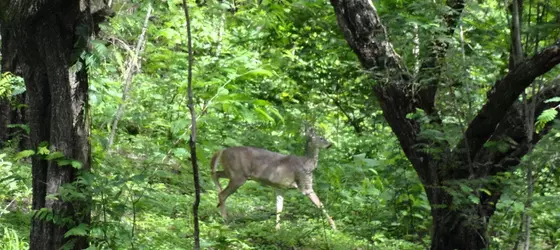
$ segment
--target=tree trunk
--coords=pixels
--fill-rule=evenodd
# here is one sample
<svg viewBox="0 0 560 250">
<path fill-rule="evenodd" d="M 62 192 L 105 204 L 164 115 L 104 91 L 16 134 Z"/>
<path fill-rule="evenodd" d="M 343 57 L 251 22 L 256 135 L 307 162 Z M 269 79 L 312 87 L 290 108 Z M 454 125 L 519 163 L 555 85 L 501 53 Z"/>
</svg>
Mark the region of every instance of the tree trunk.
<svg viewBox="0 0 560 250">
<path fill-rule="evenodd" d="M 442 189 L 437 189 L 431 192 L 429 198 L 431 207 L 432 221 L 432 250 L 443 250 L 456 249 L 460 250 L 477 249 L 483 249 L 488 247 L 486 233 L 489 220 L 496 207 L 491 203 L 477 204 L 472 203 L 459 206 L 453 203 L 453 197 Z"/>
<path fill-rule="evenodd" d="M 57 24 L 61 21 L 53 16 L 44 18 L 40 23 L 21 31 L 29 34 L 33 34 L 32 38 L 23 42 L 27 47 L 36 49 L 34 55 L 26 55 L 28 66 L 24 71 L 24 77 L 29 96 L 30 124 L 33 149 L 37 148 L 42 142 L 47 141 L 50 152 L 61 152 L 66 158 L 81 162 L 83 171 L 88 171 L 90 166 L 89 127 L 86 106 L 88 102 L 87 97 L 88 82 L 85 64 L 80 60 L 72 59 L 73 45 L 76 41 L 73 32 L 63 31 Z M 45 161 L 39 156 L 35 156 L 33 160 L 33 209 L 38 210 L 42 208 L 50 209 L 55 217 L 70 218 L 71 223 L 63 223 L 55 218 L 51 221 L 34 218 L 32 226 L 30 249 L 53 249 L 58 248 L 68 242 L 74 244 L 73 249 L 82 249 L 88 246 L 86 237 L 64 238 L 64 234 L 71 228 L 82 223 L 89 224 L 89 208 L 86 200 L 68 200 L 59 194 L 61 186 L 75 181 L 79 170 L 70 165 L 61 166 L 55 161 Z M 74 63 L 79 63 L 81 68 L 76 70 L 71 69 Z M 45 199 L 49 195 L 54 195 L 60 199 Z"/>
<path fill-rule="evenodd" d="M 456 211 L 450 211 L 447 209 L 439 209 L 438 213 L 432 211 L 432 220 L 433 224 L 432 235 L 432 250 L 446 250 L 455 249 L 460 250 L 483 249 L 487 247 L 486 237 L 485 235 L 487 228 L 487 224 L 483 224 L 476 227 L 473 225 L 469 225 L 471 218 L 466 218 L 466 216 Z"/>
<path fill-rule="evenodd" d="M 90 199 L 87 194 L 84 199 L 70 198 L 63 193 L 74 192 L 84 193 L 86 187 L 75 184 L 79 175 L 90 170 L 90 146 L 88 140 L 90 129 L 87 109 L 88 99 L 88 80 L 85 62 L 81 57 L 85 49 L 94 26 L 91 2 L 87 0 L 79 1 L 52 1 L 47 3 L 39 1 L 0 1 L 0 17 L 2 17 L 2 35 L 17 43 L 16 48 L 5 52 L 4 57 L 17 57 L 22 69 L 22 75 L 25 81 L 27 94 L 31 147 L 35 150 L 43 146 L 47 146 L 52 156 L 54 152 L 64 155 L 47 161 L 44 155 L 36 155 L 32 157 L 33 193 L 32 209 L 37 212 L 33 217 L 30 238 L 30 249 L 58 249 L 63 246 L 75 249 L 84 249 L 88 247 L 87 237 L 82 235 L 66 235 L 72 227 L 88 225 L 90 221 Z M 63 185 L 66 192 L 60 193 Z"/>
</svg>

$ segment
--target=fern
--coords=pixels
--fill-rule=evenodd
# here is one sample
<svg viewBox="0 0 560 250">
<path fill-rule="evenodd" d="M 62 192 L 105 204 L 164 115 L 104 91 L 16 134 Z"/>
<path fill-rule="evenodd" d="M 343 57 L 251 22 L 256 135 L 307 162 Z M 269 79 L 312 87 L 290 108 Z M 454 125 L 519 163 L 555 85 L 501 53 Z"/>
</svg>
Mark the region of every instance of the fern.
<svg viewBox="0 0 560 250">
<path fill-rule="evenodd" d="M 3 97 L 7 97 L 11 95 L 11 83 L 13 79 L 13 75 L 9 72 L 5 72 L 7 73 L 2 74 L 0 78 L 0 98 Z"/>
<path fill-rule="evenodd" d="M 549 109 L 544 110 L 539 116 L 535 124 L 535 128 L 537 133 L 541 131 L 545 126 L 548 122 L 550 122 L 556 118 L 558 114 L 558 110 L 556 110 L 560 108 L 560 105 L 557 106 Z M 555 102 L 560 102 L 560 97 L 555 97 L 545 101 L 546 103 Z"/>
<path fill-rule="evenodd" d="M 4 98 L 19 94 L 25 92 L 25 88 L 23 78 L 20 77 L 15 75 L 10 72 L 6 72 L 1 75 L 0 76 L 0 98 Z"/>
<path fill-rule="evenodd" d="M 560 102 L 560 96 L 558 97 L 554 97 L 549 99 L 545 101 L 545 103 L 556 102 Z"/>
</svg>

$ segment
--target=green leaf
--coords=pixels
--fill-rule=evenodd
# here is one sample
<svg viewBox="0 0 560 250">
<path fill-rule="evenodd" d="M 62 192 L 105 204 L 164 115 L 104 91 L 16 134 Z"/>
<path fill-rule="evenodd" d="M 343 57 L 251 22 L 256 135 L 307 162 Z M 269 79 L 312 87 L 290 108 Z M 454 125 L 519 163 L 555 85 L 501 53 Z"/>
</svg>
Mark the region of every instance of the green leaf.
<svg viewBox="0 0 560 250">
<path fill-rule="evenodd" d="M 227 88 L 221 87 L 220 87 L 217 92 L 216 95 L 216 96 L 220 96 L 227 95 L 229 94 L 229 90 Z"/>
<path fill-rule="evenodd" d="M 365 153 L 361 153 L 363 154 L 354 155 L 354 160 L 356 163 L 364 165 L 368 167 L 374 167 L 378 166 L 383 165 L 383 161 L 374 159 L 370 159 L 365 157 L 366 156 Z M 377 172 L 374 173 L 377 174 Z"/>
<path fill-rule="evenodd" d="M 255 100 L 253 103 L 254 105 L 263 106 L 269 106 L 271 105 L 270 102 L 266 101 L 267 100 L 257 99 L 259 100 Z"/>
<path fill-rule="evenodd" d="M 459 186 L 462 192 L 467 193 L 469 193 L 473 191 L 473 189 L 467 185 L 461 183 L 460 185 L 459 183 Z"/>
<path fill-rule="evenodd" d="M 87 235 L 87 230 L 89 229 L 89 225 L 82 223 L 77 226 L 71 229 L 67 232 L 64 235 L 65 238 L 72 236 L 83 236 Z"/>
<path fill-rule="evenodd" d="M 81 169 L 82 167 L 82 163 L 79 161 L 72 160 L 71 163 L 72 167 L 76 169 Z"/>
<path fill-rule="evenodd" d="M 560 97 L 552 97 L 554 98 L 547 99 L 545 102 L 545 103 L 556 102 L 560 102 Z"/>
<path fill-rule="evenodd" d="M 229 137 L 225 139 L 223 144 L 225 145 L 232 146 L 241 146 L 242 144 L 236 140 L 232 138 L 229 138 Z"/>
<path fill-rule="evenodd" d="M 479 188 L 479 191 L 486 193 L 487 195 L 491 195 L 491 192 L 487 189 L 483 188 Z"/>
<path fill-rule="evenodd" d="M 71 160 L 65 159 L 63 160 L 61 160 L 57 161 L 57 165 L 60 166 L 66 166 L 71 164 Z"/>
<path fill-rule="evenodd" d="M 177 148 L 173 149 L 173 154 L 178 157 L 186 157 L 188 155 L 188 151 L 184 148 Z"/>
<path fill-rule="evenodd" d="M 274 118 L 273 118 L 269 115 L 262 109 L 258 107 L 255 107 L 254 109 L 259 116 L 260 117 L 263 119 L 267 120 L 274 123 L 275 122 Z"/>
<path fill-rule="evenodd" d="M 274 114 L 279 120 L 280 118 L 281 123 L 285 123 L 284 119 L 283 117 L 277 109 L 273 107 L 269 107 L 270 112 Z"/>
<path fill-rule="evenodd" d="M 23 130 L 28 134 L 30 133 L 30 127 L 28 125 L 24 124 L 10 124 L 6 127 L 11 128 L 19 128 Z"/>
<path fill-rule="evenodd" d="M 146 175 L 144 174 L 138 174 L 131 177 L 131 180 L 137 183 L 143 183 L 146 178 Z"/>
<path fill-rule="evenodd" d="M 377 171 L 377 170 L 374 169 L 374 168 L 370 168 L 367 170 L 371 172 L 375 175 L 379 175 Z"/>
<path fill-rule="evenodd" d="M 256 69 L 249 71 L 244 74 L 246 76 L 253 76 L 251 77 L 258 76 L 269 76 L 267 77 L 273 76 L 273 72 L 265 69 L 259 68 L 257 69 Z"/>
<path fill-rule="evenodd" d="M 518 212 L 518 213 L 523 211 L 524 209 L 524 204 L 520 202 L 516 201 L 513 204 L 513 211 Z"/>
<path fill-rule="evenodd" d="M 186 130 L 187 126 L 189 125 L 191 121 L 186 119 L 180 119 L 173 122 L 172 123 L 171 130 L 173 134 L 177 134 Z"/>
<path fill-rule="evenodd" d="M 52 160 L 62 158 L 64 157 L 64 154 L 61 152 L 54 152 L 50 154 L 46 157 L 46 160 Z"/>
<path fill-rule="evenodd" d="M 46 200 L 58 200 L 58 194 L 48 194 L 45 196 Z"/>
<path fill-rule="evenodd" d="M 555 119 L 558 114 L 558 110 L 557 112 L 556 108 L 551 108 L 546 110 L 545 110 L 539 115 L 535 124 L 535 128 L 537 133 L 541 131 L 546 125 L 549 121 L 550 122 Z"/>
<path fill-rule="evenodd" d="M 51 152 L 50 151 L 47 147 L 48 146 L 40 146 L 38 149 L 37 154 L 40 155 L 47 155 Z"/>
<path fill-rule="evenodd" d="M 468 197 L 471 202 L 475 204 L 479 204 L 480 203 L 480 199 L 476 196 L 471 194 L 472 195 L 468 195 L 470 196 Z"/>
<path fill-rule="evenodd" d="M 15 160 L 18 160 L 29 157 L 35 154 L 35 151 L 31 150 L 23 150 L 25 151 L 18 152 L 15 157 Z"/>
</svg>

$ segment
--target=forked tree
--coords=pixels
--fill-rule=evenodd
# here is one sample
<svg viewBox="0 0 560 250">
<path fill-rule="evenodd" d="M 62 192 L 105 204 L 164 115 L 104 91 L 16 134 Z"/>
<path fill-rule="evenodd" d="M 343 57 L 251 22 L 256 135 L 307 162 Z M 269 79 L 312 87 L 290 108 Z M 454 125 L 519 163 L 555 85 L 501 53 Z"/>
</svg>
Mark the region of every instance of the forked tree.
<svg viewBox="0 0 560 250">
<path fill-rule="evenodd" d="M 501 194 L 501 185 L 497 182 L 483 182 L 479 187 L 490 192 L 472 192 L 480 199 L 479 203 L 460 204 L 446 189 L 453 188 L 453 182 L 471 180 L 483 180 L 513 169 L 520 164 L 521 159 L 548 132 L 546 127 L 542 133 L 527 133 L 528 127 L 538 113 L 559 103 L 544 103 L 546 99 L 560 95 L 560 84 L 556 83 L 541 89 L 532 97 L 536 107 L 533 113 L 521 112 L 523 105 L 519 98 L 523 91 L 538 77 L 549 71 L 560 62 L 560 40 L 527 59 L 510 60 L 509 72 L 494 84 L 487 94 L 486 102 L 469 124 L 460 141 L 455 145 L 450 145 L 445 141 L 420 136 L 422 125 L 419 121 L 409 118 L 408 114 L 414 113 L 418 109 L 422 109 L 431 121 L 430 128 L 442 130 L 442 121 L 436 108 L 436 93 L 440 84 L 438 76 L 441 72 L 440 64 L 448 44 L 441 40 L 433 40 L 431 50 L 420 68 L 420 78 L 413 77 L 405 63 L 393 48 L 387 32 L 371 0 L 330 0 L 336 14 L 338 23 L 348 44 L 358 57 L 363 67 L 370 72 L 374 82 L 372 95 L 376 97 L 380 104 L 385 118 L 397 137 L 404 152 L 420 178 L 430 203 L 433 225 L 431 249 L 481 249 L 488 246 L 486 235 L 489 219 L 493 214 Z M 447 0 L 450 11 L 442 17 L 447 28 L 442 36 L 452 36 L 465 6 L 465 0 Z M 514 143 L 508 143 L 508 150 L 496 150 L 492 147 L 484 147 L 489 142 L 495 142 L 509 137 Z M 421 145 L 428 145 L 442 149 L 431 151 Z M 518 44 L 520 40 L 513 37 L 512 44 Z"/>
<path fill-rule="evenodd" d="M 211 163 L 211 172 L 212 178 L 218 190 L 219 202 L 218 206 L 220 207 L 222 216 L 227 220 L 227 214 L 225 202 L 228 197 L 232 194 L 248 180 L 253 180 L 265 185 L 274 187 L 276 191 L 277 208 L 276 221 L 276 229 L 280 229 L 280 215 L 283 209 L 283 190 L 290 188 L 297 188 L 313 202 L 315 206 L 322 210 L 333 229 L 336 229 L 335 223 L 326 211 L 318 197 L 313 190 L 313 171 L 317 168 L 320 149 L 330 147 L 331 143 L 323 137 L 316 135 L 312 128 L 306 131 L 306 145 L 305 156 L 286 155 L 258 148 L 250 147 L 232 147 L 216 152 L 212 158 Z M 219 181 L 220 177 L 230 179 L 227 187 L 223 190 Z M 217 171 L 218 164 L 222 166 L 223 171 Z"/>
</svg>

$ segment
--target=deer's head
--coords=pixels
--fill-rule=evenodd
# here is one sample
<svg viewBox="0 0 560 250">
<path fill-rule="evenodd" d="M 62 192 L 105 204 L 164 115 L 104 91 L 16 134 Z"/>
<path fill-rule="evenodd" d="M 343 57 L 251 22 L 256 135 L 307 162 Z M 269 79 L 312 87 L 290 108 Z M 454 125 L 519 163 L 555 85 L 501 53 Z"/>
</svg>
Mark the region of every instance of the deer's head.
<svg viewBox="0 0 560 250">
<path fill-rule="evenodd" d="M 320 148 L 330 148 L 332 145 L 332 143 L 325 138 L 321 136 L 316 135 L 312 135 L 310 138 L 310 143 L 314 145 L 315 147 Z"/>
<path fill-rule="evenodd" d="M 322 136 L 316 134 L 315 130 L 312 128 L 306 128 L 306 132 L 308 139 L 308 143 L 312 145 L 313 147 L 318 148 L 330 148 L 332 145 L 332 143 Z"/>
</svg>

